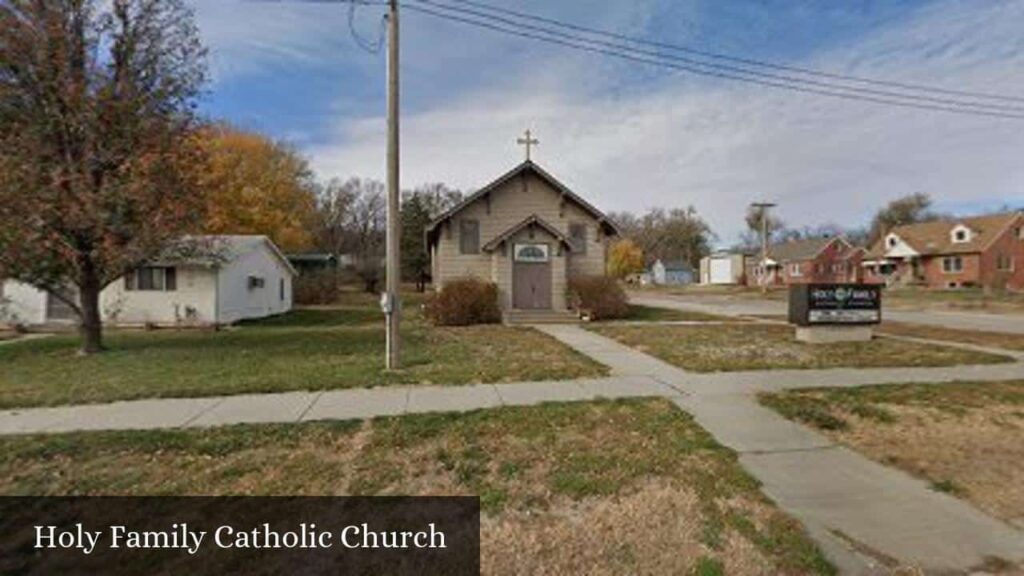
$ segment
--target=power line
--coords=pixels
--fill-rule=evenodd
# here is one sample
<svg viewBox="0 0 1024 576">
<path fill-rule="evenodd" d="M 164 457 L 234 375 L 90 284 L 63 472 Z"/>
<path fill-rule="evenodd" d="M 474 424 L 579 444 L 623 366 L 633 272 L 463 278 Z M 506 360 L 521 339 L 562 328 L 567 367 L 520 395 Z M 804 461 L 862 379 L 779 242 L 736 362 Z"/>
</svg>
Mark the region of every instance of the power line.
<svg viewBox="0 0 1024 576">
<path fill-rule="evenodd" d="M 909 108 L 1011 119 L 1024 119 L 1024 114 L 1016 114 L 983 108 L 981 104 L 961 103 L 954 105 L 939 105 L 922 103 L 912 96 L 899 96 L 903 99 L 884 98 L 867 95 L 853 88 L 837 86 L 824 89 L 805 85 L 793 80 L 772 80 L 701 68 L 669 61 L 660 55 L 653 57 L 637 56 L 637 50 L 622 46 L 607 48 L 588 45 L 562 35 L 540 30 L 540 34 L 496 24 L 491 21 L 468 17 L 405 3 L 405 8 L 441 19 L 467 24 L 510 35 L 568 47 L 582 51 L 606 55 L 630 61 L 683 71 L 705 76 L 738 81 L 793 91 Z"/>
<path fill-rule="evenodd" d="M 1024 97 L 982 92 L 949 89 L 941 87 L 841 74 L 748 58 L 740 57 L 674 44 L 646 39 L 583 26 L 564 21 L 521 12 L 470 0 L 448 0 L 448 1 L 471 6 L 524 19 L 545 23 L 577 31 L 634 43 L 701 56 L 707 58 L 733 62 L 753 66 L 780 70 L 831 79 L 897 88 L 910 91 L 919 91 L 985 99 L 1020 102 L 1024 102 Z"/>
<path fill-rule="evenodd" d="M 360 35 L 355 24 L 355 18 L 357 5 L 369 5 L 365 1 L 355 0 L 346 0 L 349 5 L 348 18 L 348 26 L 352 37 L 356 44 L 365 51 L 372 54 L 379 54 L 383 46 L 385 39 L 385 29 L 387 25 L 386 16 L 381 16 L 379 27 L 377 40 L 374 42 L 369 42 Z"/>
<path fill-rule="evenodd" d="M 531 31 L 575 42 L 622 51 L 662 60 L 668 60 L 733 75 L 737 74 L 756 78 L 830 90 L 837 90 L 854 94 L 927 103 L 990 112 L 1007 112 L 1015 114 L 1024 114 L 1024 107 L 1019 106 L 970 102 L 941 97 L 907 94 L 890 91 L 839 85 L 821 81 L 752 70 L 730 65 L 708 63 L 685 57 L 670 55 L 611 42 L 596 40 L 542 27 L 526 24 L 505 18 L 470 9 L 454 7 L 430 0 L 413 0 L 419 3 L 428 5 L 462 15 L 468 15 L 488 21 Z"/>
</svg>

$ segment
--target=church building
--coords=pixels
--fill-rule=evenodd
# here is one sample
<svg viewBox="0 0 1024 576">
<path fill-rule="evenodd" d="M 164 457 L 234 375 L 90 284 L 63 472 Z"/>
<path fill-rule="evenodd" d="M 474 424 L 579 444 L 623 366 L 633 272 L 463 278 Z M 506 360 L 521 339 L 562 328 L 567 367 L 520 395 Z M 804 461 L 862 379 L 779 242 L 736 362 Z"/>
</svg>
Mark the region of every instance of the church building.
<svg viewBox="0 0 1024 576">
<path fill-rule="evenodd" d="M 438 290 L 447 282 L 458 278 L 473 277 L 496 284 L 499 292 L 499 306 L 506 312 L 518 310 L 564 312 L 568 309 L 566 291 L 568 278 L 574 275 L 605 275 L 607 248 L 611 239 L 618 235 L 618 229 L 603 213 L 568 188 L 531 160 L 528 153 L 527 160 L 441 215 L 427 227 L 426 238 L 434 286 Z"/>
</svg>

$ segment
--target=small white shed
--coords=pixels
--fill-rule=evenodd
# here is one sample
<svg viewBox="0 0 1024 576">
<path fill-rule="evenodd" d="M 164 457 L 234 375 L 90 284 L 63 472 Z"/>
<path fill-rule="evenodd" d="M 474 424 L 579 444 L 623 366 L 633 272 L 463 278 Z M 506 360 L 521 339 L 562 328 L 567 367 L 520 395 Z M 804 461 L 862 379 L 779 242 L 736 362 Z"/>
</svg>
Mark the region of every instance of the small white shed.
<svg viewBox="0 0 1024 576">
<path fill-rule="evenodd" d="M 740 284 L 745 270 L 745 254 L 722 252 L 713 254 L 703 258 L 700 264 L 700 284 L 721 285 Z"/>
<path fill-rule="evenodd" d="M 202 236 L 191 239 L 211 246 L 215 254 L 196 258 L 169 259 L 144 266 L 117 280 L 103 290 L 100 301 L 104 322 L 117 325 L 146 325 L 167 326 L 229 324 L 245 319 L 277 315 L 291 310 L 293 302 L 292 281 L 297 273 L 270 238 L 255 236 Z M 77 318 L 71 309 L 54 295 L 18 282 L 9 280 L 0 283 L 0 322 L 30 326 L 76 322 Z"/>
</svg>

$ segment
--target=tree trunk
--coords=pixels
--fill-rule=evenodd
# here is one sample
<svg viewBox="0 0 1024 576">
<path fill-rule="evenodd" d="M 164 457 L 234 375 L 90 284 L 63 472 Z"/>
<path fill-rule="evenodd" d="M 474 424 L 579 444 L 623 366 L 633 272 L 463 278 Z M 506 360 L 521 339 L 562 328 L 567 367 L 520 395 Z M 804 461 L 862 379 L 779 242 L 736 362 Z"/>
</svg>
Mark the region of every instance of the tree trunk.
<svg viewBox="0 0 1024 576">
<path fill-rule="evenodd" d="M 100 295 L 99 282 L 94 279 L 85 279 L 79 288 L 80 298 L 80 326 L 81 346 L 80 355 L 88 355 L 100 352 L 104 349 L 102 341 L 102 322 L 99 303 Z"/>
</svg>

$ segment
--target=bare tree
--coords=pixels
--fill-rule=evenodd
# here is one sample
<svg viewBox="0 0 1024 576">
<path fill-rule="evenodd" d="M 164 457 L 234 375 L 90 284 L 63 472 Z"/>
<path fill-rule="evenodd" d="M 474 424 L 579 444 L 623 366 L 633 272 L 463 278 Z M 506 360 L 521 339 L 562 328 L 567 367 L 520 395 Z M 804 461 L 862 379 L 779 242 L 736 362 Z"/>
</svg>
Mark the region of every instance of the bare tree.
<svg viewBox="0 0 1024 576">
<path fill-rule="evenodd" d="M 699 265 L 699 260 L 710 251 L 710 243 L 715 237 L 709 226 L 699 215 L 693 206 L 685 208 L 676 208 L 667 211 L 659 208 L 651 209 L 640 217 L 626 212 L 615 213 L 608 215 L 618 226 L 625 237 L 633 241 L 642 251 L 647 265 L 658 259 L 684 261 L 693 266 Z"/>
<path fill-rule="evenodd" d="M 348 244 L 355 256 L 357 272 L 363 282 L 366 292 L 375 292 L 383 272 L 383 263 L 386 233 L 386 204 L 384 184 L 375 180 L 354 178 L 345 183 L 355 195 L 348 220 Z"/>
<path fill-rule="evenodd" d="M 206 77 L 205 56 L 190 10 L 182 0 L 6 0 L 0 3 L 0 275 L 32 284 L 66 300 L 79 316 L 83 354 L 103 349 L 99 296 L 102 289 L 127 271 L 159 255 L 168 241 L 194 226 L 200 207 L 188 166 L 195 164 L 199 148 L 193 145 L 195 100 Z M 73 287 L 78 298 L 66 296 L 68 287 Z"/>
<path fill-rule="evenodd" d="M 875 243 L 888 231 L 895 226 L 918 223 L 936 219 L 941 216 L 932 210 L 932 199 L 926 193 L 915 193 L 897 199 L 890 202 L 876 213 L 870 224 L 868 239 L 871 244 Z"/>
<path fill-rule="evenodd" d="M 319 249 L 340 258 L 348 246 L 350 234 L 348 228 L 355 202 L 359 195 L 359 191 L 350 179 L 347 183 L 337 179 L 333 179 L 319 190 L 316 211 L 314 217 L 314 242 Z"/>
</svg>

